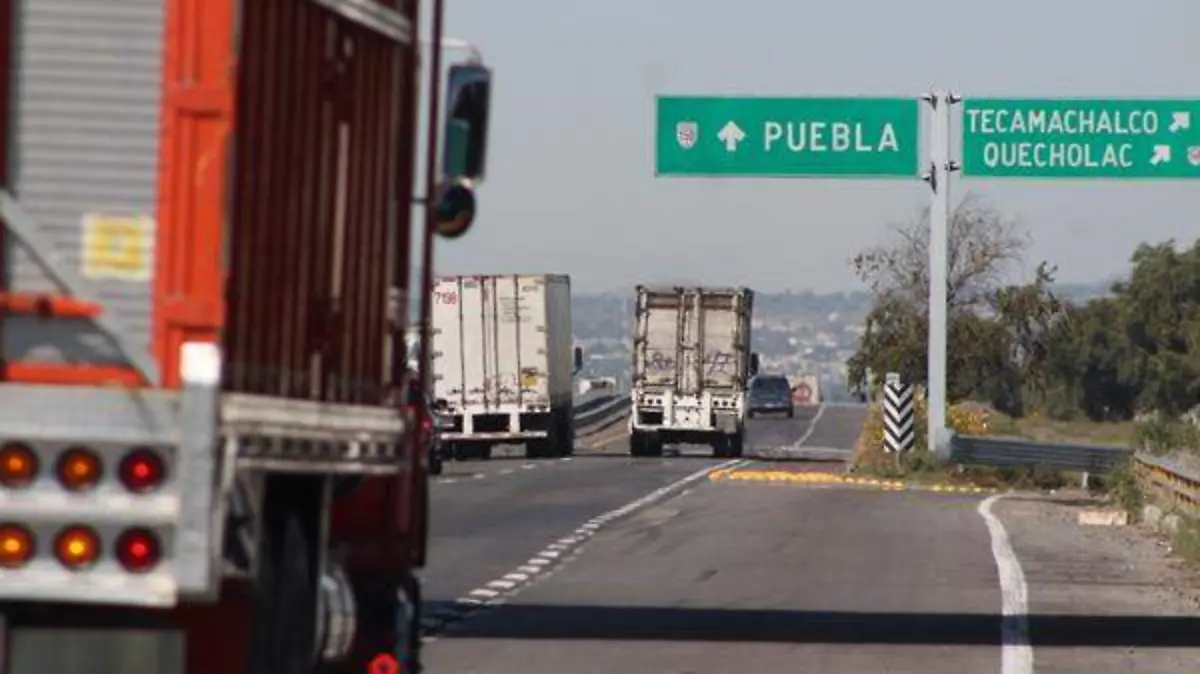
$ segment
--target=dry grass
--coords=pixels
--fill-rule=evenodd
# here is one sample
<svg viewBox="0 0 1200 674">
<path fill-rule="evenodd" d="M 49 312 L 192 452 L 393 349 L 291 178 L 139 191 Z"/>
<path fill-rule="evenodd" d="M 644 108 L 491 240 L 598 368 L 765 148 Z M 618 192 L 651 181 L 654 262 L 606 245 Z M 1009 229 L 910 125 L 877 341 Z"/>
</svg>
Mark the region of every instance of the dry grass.
<svg viewBox="0 0 1200 674">
<path fill-rule="evenodd" d="M 1089 420 L 1071 421 L 1062 421 L 1047 418 L 1038 414 L 1033 414 L 1020 418 L 1014 418 L 994 412 L 989 416 L 988 435 L 1018 437 L 1036 441 L 1052 443 L 1071 443 L 1120 446 L 1129 447 L 1134 442 L 1135 426 L 1134 422 L 1094 422 Z"/>
</svg>

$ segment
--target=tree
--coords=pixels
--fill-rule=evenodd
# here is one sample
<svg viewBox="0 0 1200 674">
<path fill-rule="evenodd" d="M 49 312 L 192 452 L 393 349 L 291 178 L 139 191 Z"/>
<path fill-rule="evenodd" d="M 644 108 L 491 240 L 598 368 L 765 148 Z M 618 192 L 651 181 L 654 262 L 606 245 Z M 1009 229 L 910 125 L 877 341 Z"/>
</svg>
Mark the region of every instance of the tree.
<svg viewBox="0 0 1200 674">
<path fill-rule="evenodd" d="M 948 318 L 948 396 L 955 400 L 985 390 L 996 396 L 997 379 L 1015 356 L 1012 340 L 1022 339 L 1024 349 L 1033 353 L 1035 325 L 1042 325 L 1053 308 L 1038 306 L 1036 300 L 1045 300 L 1051 270 L 1040 266 L 1037 285 L 1028 290 L 1020 286 L 1002 287 L 1002 283 L 1014 270 L 1030 243 L 1014 219 L 1006 217 L 974 194 L 966 196 L 954 210 L 948 228 L 947 314 Z M 928 298 L 930 283 L 928 262 L 929 212 L 926 208 L 914 220 L 896 227 L 891 240 L 857 255 L 851 262 L 857 275 L 870 289 L 874 298 L 858 348 L 847 364 L 849 378 L 854 388 L 861 392 L 868 384 L 866 373 L 899 372 L 906 381 L 925 383 L 927 370 Z M 1031 312 L 1009 318 L 1009 322 L 1000 325 L 992 319 L 1000 310 Z M 1007 379 L 1019 378 L 1018 371 Z"/>
<path fill-rule="evenodd" d="M 1004 216 L 975 194 L 968 194 L 953 211 L 947 232 L 947 296 L 949 313 L 978 308 L 987 303 L 991 295 L 1021 260 L 1030 242 L 1015 220 Z M 895 228 L 892 240 L 860 253 L 851 261 L 856 274 L 877 297 L 886 296 L 903 304 L 913 311 L 920 311 L 927 307 L 930 281 L 928 264 L 930 221 L 927 207 L 916 218 Z"/>
</svg>

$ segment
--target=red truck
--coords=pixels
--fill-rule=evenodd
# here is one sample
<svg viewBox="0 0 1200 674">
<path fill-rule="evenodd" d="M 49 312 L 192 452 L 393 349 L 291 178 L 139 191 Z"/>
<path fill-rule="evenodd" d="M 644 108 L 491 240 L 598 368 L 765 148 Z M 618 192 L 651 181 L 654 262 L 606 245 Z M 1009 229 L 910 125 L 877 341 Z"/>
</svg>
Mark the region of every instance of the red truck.
<svg viewBox="0 0 1200 674">
<path fill-rule="evenodd" d="M 419 444 L 425 422 L 410 411 L 403 339 L 407 306 L 388 312 L 389 290 L 411 288 L 410 251 L 420 245 L 429 261 L 434 233 L 458 237 L 473 220 L 473 183 L 481 178 L 490 72 L 479 64 L 456 65 L 442 98 L 440 53 L 443 0 L 8 0 L 0 9 L 0 674 L 289 674 L 305 672 L 392 674 L 419 670 L 420 587 L 415 570 L 425 564 L 428 459 Z M 431 76 L 422 83 L 418 27 L 431 11 Z M 436 140 L 418 153 L 419 133 L 455 140 L 439 158 Z M 414 288 L 400 296 L 430 297 L 428 270 Z M 418 129 L 420 106 L 428 105 L 428 129 Z M 414 192 L 416 169 L 424 162 L 426 181 Z M 426 206 L 424 224 L 411 216 L 415 203 Z"/>
</svg>

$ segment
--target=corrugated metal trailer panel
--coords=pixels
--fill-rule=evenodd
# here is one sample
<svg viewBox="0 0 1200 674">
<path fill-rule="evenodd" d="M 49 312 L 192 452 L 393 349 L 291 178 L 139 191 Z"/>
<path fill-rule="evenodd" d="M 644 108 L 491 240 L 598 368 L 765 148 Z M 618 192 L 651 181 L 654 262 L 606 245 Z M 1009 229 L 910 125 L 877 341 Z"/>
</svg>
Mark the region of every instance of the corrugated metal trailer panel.
<svg viewBox="0 0 1200 674">
<path fill-rule="evenodd" d="M 385 341 L 390 335 L 386 311 L 394 248 L 392 217 L 400 218 L 399 229 L 407 231 L 408 208 L 395 209 L 396 185 L 411 185 L 411 150 L 397 162 L 398 129 L 407 134 L 415 120 L 416 63 L 411 50 L 398 55 L 395 43 L 382 35 L 338 19 L 312 0 L 257 0 L 244 6 L 237 120 L 237 163 L 229 254 L 228 300 L 230 307 L 225 343 L 230 363 L 226 382 L 239 391 L 348 402 L 378 402 L 383 392 Z M 405 249 L 398 259 L 409 259 Z"/>
<path fill-rule="evenodd" d="M 386 380 L 387 289 L 409 258 L 409 196 L 416 157 L 411 142 L 418 100 L 415 33 L 403 45 L 385 31 L 416 30 L 408 23 L 367 28 L 338 15 L 342 0 L 122 0 L 25 0 L 0 8 L 0 24 L 12 17 L 1 76 L 13 76 L 11 97 L 0 79 L 0 111 L 11 112 L 0 176 L 44 244 L 75 283 L 64 289 L 17 244 L 13 222 L 0 241 L 0 379 L 69 383 L 177 384 L 179 344 L 193 339 L 221 339 L 227 356 L 226 386 L 244 392 L 348 402 L 378 402 Z M 417 0 L 377 1 L 414 18 Z M 149 361 L 139 377 L 129 361 Z M 120 335 L 119 349 L 100 332 Z"/>
<path fill-rule="evenodd" d="M 750 359 L 751 324 L 754 292 L 747 288 L 686 288 L 641 286 L 637 289 L 636 328 L 633 368 L 635 382 L 642 386 L 674 390 L 681 393 L 698 394 L 708 389 L 743 390 L 747 384 Z"/>
<path fill-rule="evenodd" d="M 81 292 L 102 301 L 106 313 L 127 327 L 128 346 L 144 353 L 151 348 L 154 241 L 165 4 L 159 0 L 130 0 L 119 3 L 99 3 L 89 0 L 22 0 L 15 3 L 14 43 L 10 49 L 11 102 L 7 184 L 63 265 L 76 270 Z M 47 320 L 29 312 L 7 316 L 0 346 L 5 361 L 32 364 L 90 363 L 100 365 L 128 365 L 128 359 L 84 316 Z M 9 292 L 30 295 L 55 295 L 63 289 L 36 259 L 10 235 L 5 238 L 5 287 Z"/>
</svg>

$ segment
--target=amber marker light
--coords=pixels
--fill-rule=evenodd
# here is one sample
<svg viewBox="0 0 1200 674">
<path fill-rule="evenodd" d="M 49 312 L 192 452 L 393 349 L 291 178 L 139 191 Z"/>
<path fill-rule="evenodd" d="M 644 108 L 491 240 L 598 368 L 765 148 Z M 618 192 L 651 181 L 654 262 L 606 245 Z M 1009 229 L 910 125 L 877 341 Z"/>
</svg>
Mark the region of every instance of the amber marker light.
<svg viewBox="0 0 1200 674">
<path fill-rule="evenodd" d="M 27 486 L 35 480 L 38 470 L 38 461 L 36 455 L 24 444 L 13 442 L 0 446 L 0 485 L 10 488 L 19 488 Z"/>
<path fill-rule="evenodd" d="M 33 557 L 34 545 L 34 539 L 29 530 L 22 526 L 10 523 L 0 524 L 0 567 L 8 569 L 15 569 L 23 566 Z"/>
<path fill-rule="evenodd" d="M 58 460 L 56 471 L 59 482 L 66 489 L 70 491 L 83 491 L 93 488 L 99 481 L 102 470 L 102 465 L 98 457 L 90 451 L 82 448 L 73 448 L 63 453 Z"/>
<path fill-rule="evenodd" d="M 64 566 L 72 570 L 80 570 L 94 564 L 98 557 L 100 549 L 100 543 L 97 535 L 90 528 L 82 526 L 71 526 L 61 531 L 55 541 L 55 555 Z"/>
</svg>

